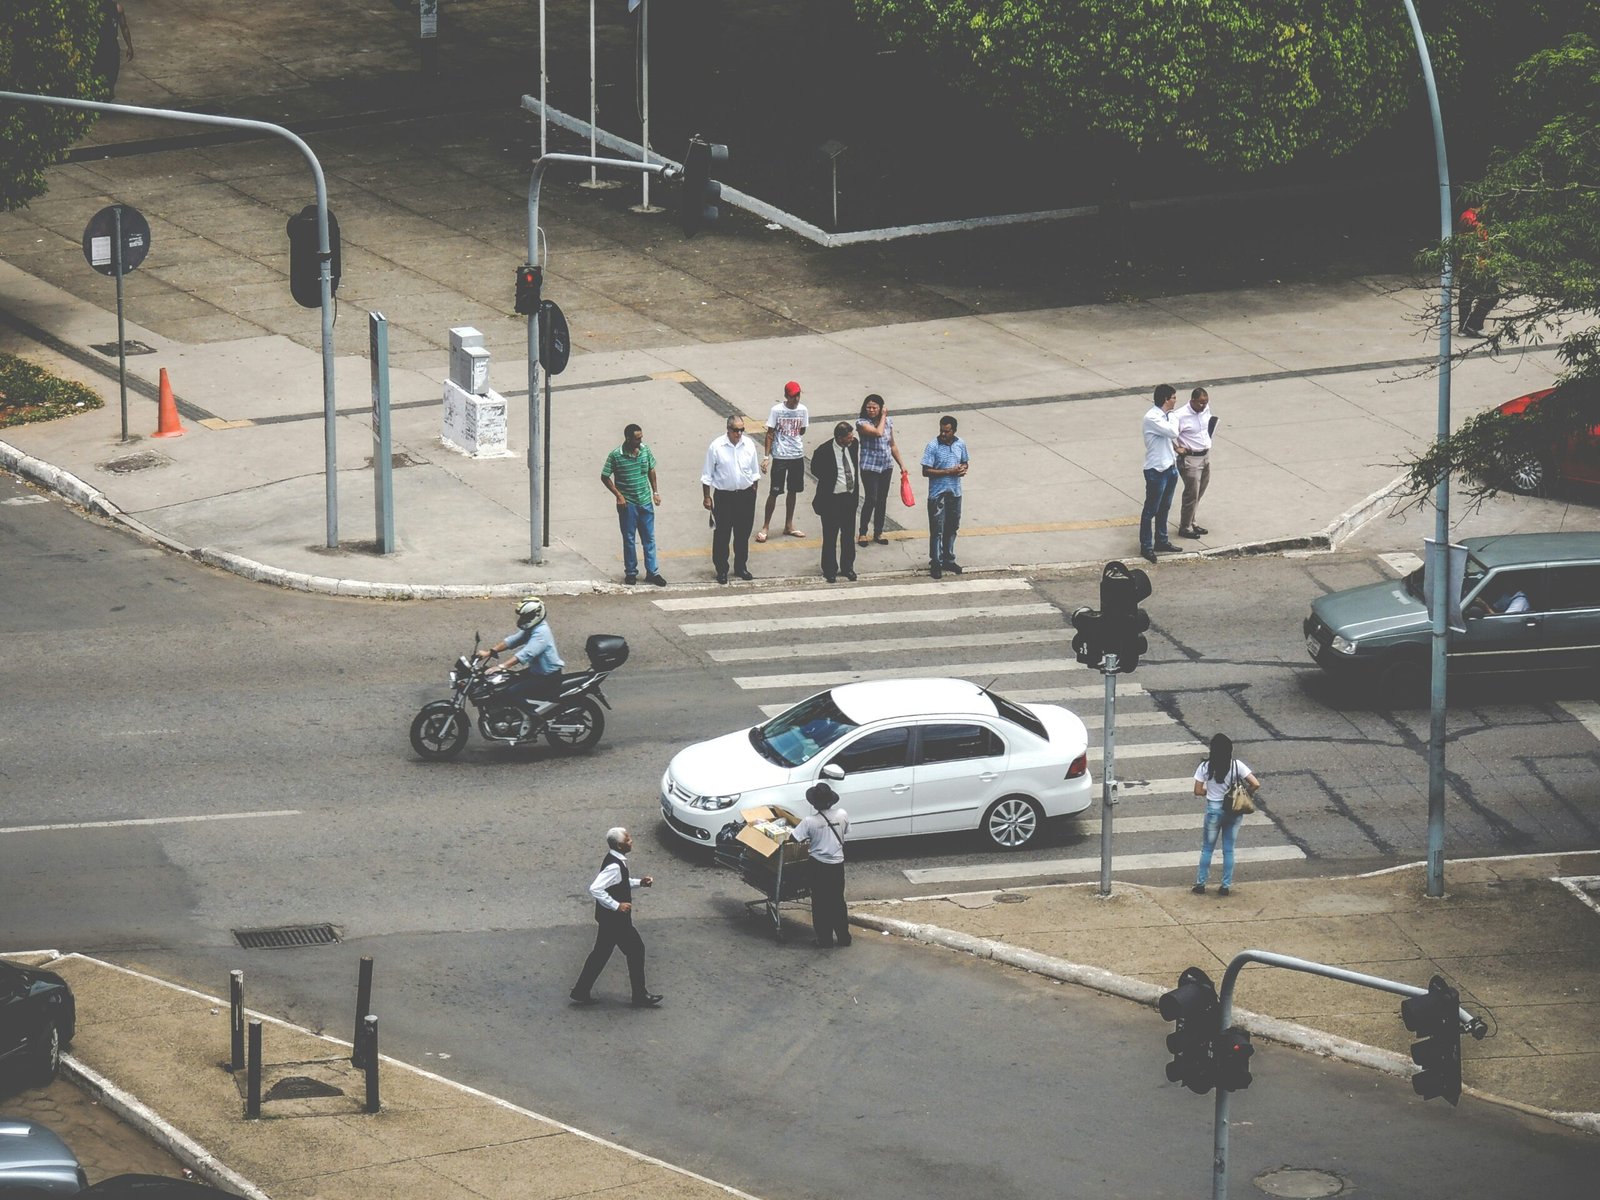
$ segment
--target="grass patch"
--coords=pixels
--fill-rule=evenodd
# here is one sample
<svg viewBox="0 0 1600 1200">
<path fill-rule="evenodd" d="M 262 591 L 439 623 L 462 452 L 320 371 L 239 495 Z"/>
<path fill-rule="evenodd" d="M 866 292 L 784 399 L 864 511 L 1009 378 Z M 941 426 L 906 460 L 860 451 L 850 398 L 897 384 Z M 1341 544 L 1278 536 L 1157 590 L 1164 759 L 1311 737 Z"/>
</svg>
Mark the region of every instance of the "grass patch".
<svg viewBox="0 0 1600 1200">
<path fill-rule="evenodd" d="M 78 383 L 63 379 L 36 365 L 10 354 L 0 353 L 0 428 L 55 419 L 75 413 L 103 407 L 103 401 L 97 393 Z"/>
</svg>

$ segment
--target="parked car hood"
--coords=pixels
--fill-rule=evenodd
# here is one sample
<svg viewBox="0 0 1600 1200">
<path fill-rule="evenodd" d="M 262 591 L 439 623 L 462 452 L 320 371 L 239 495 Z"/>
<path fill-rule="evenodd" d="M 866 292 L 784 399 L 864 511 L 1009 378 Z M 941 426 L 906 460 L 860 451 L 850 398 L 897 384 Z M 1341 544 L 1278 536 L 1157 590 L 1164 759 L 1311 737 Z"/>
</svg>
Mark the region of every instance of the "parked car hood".
<svg viewBox="0 0 1600 1200">
<path fill-rule="evenodd" d="M 700 795 L 717 795 L 754 791 L 788 782 L 790 771 L 765 759 L 751 746 L 749 729 L 745 729 L 685 748 L 671 760 L 670 770 L 673 777 L 682 788 Z"/>
<path fill-rule="evenodd" d="M 1379 636 L 1410 633 L 1428 626 L 1429 618 L 1424 605 L 1407 591 L 1403 580 L 1397 579 L 1345 590 L 1320 597 L 1313 601 L 1312 612 L 1332 631 L 1356 642 Z"/>
</svg>

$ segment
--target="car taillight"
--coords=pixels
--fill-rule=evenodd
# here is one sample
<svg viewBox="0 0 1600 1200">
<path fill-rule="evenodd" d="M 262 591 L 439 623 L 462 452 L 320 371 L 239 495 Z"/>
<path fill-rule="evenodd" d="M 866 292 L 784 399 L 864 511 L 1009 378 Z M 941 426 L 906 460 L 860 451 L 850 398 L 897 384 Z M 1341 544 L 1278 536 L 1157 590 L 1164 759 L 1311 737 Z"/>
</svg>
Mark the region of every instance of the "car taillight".
<svg viewBox="0 0 1600 1200">
<path fill-rule="evenodd" d="M 1083 776 L 1087 770 L 1087 756 L 1086 753 L 1077 757 L 1070 765 L 1066 774 L 1065 778 L 1071 779 Z"/>
</svg>

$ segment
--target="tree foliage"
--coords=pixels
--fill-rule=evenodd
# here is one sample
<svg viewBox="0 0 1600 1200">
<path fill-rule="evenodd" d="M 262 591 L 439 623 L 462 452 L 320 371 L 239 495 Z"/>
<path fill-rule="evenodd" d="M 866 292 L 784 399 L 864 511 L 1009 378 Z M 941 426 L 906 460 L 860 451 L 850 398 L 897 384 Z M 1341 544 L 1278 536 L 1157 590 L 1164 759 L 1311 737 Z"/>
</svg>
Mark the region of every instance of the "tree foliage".
<svg viewBox="0 0 1600 1200">
<path fill-rule="evenodd" d="M 0 4 L 0 90 L 83 99 L 105 99 L 109 93 L 104 77 L 95 71 L 95 58 L 101 35 L 101 7 L 97 0 L 3 0 Z M 16 209 L 47 190 L 43 170 L 58 159 L 93 123 L 95 114 L 39 105 L 0 102 L 0 212 Z"/>
<path fill-rule="evenodd" d="M 1534 54 L 1515 72 L 1507 102 L 1507 145 L 1494 156 L 1484 177 L 1467 191 L 1487 229 L 1487 241 L 1466 232 L 1427 253 L 1422 263 L 1437 270 L 1441 254 L 1452 254 L 1462 286 L 1475 291 L 1495 289 L 1501 298 L 1486 325 L 1486 351 L 1559 337 L 1558 356 L 1564 368 L 1561 391 L 1529 417 L 1508 418 L 1492 411 L 1470 418 L 1452 435 L 1407 464 L 1409 491 L 1428 493 L 1446 472 L 1465 479 L 1471 494 L 1483 496 L 1500 489 L 1519 457 L 1542 453 L 1560 436 L 1600 422 L 1600 257 L 1600 6 L 1590 6 L 1587 32 L 1570 34 L 1559 45 Z"/>
<path fill-rule="evenodd" d="M 1404 8 L 1397 0 L 856 0 L 858 11 L 897 44 L 918 46 L 979 101 L 1013 116 L 1029 135 L 1094 132 L 1137 150 L 1170 145 L 1194 152 L 1208 162 L 1252 170 L 1288 162 L 1307 147 L 1337 155 L 1387 123 L 1409 102 L 1419 80 L 1414 47 Z M 1436 69 L 1447 76 L 1455 67 L 1457 34 L 1446 25 L 1427 31 Z M 1468 3 L 1422 7 L 1459 14 L 1475 6 Z"/>
</svg>

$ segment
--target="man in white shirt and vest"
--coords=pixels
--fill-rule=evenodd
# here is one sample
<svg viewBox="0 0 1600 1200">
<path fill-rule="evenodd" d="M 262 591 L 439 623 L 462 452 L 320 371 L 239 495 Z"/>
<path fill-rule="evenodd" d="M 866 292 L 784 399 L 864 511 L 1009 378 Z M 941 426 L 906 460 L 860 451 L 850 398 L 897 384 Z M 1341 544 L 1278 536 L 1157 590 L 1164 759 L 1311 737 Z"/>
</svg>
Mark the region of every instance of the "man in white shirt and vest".
<svg viewBox="0 0 1600 1200">
<path fill-rule="evenodd" d="M 592 988 L 615 948 L 621 948 L 628 963 L 633 1007 L 655 1007 L 663 999 L 663 995 L 650 993 L 645 985 L 644 964 L 644 946 L 632 922 L 632 887 L 652 887 L 653 876 L 631 877 L 626 857 L 634 845 L 629 831 L 623 827 L 615 827 L 607 831 L 608 851 L 589 890 L 595 902 L 595 916 L 598 926 L 595 944 L 570 995 L 572 1002 L 580 1006 L 593 1004 Z"/>
<path fill-rule="evenodd" d="M 1182 486 L 1179 537 L 1196 539 L 1210 532 L 1197 524 L 1197 509 L 1209 483 L 1211 447 L 1216 418 L 1209 409 L 1209 395 L 1205 388 L 1196 386 L 1191 395 L 1191 401 L 1178 412 L 1178 434 L 1176 451 Z"/>
</svg>

